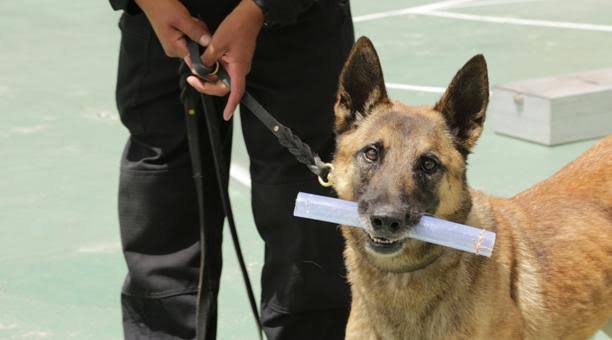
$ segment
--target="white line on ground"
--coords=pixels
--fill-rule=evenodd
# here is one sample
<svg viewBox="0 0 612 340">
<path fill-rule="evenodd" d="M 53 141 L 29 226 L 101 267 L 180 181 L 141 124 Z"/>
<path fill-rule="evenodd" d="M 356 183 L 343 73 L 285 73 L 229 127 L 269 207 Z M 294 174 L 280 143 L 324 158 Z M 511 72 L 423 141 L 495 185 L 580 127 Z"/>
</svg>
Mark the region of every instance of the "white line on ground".
<svg viewBox="0 0 612 340">
<path fill-rule="evenodd" d="M 424 92 L 435 93 L 442 93 L 446 90 L 445 89 L 444 87 L 440 87 L 422 86 L 405 84 L 393 83 L 385 83 L 387 89 L 405 90 L 412 91 Z"/>
<path fill-rule="evenodd" d="M 38 331 L 34 330 L 36 331 L 29 331 L 21 335 L 21 338 L 32 339 L 39 339 L 46 338 L 53 335 L 53 333 L 52 332 L 44 331 Z"/>
<path fill-rule="evenodd" d="M 77 249 L 77 253 L 115 253 L 121 251 L 121 244 L 118 242 L 110 242 L 108 243 L 104 243 L 85 246 L 82 246 Z"/>
<path fill-rule="evenodd" d="M 16 328 L 17 326 L 17 324 L 15 323 L 6 324 L 0 323 L 0 331 L 10 330 Z"/>
<path fill-rule="evenodd" d="M 11 134 L 27 135 L 28 134 L 35 134 L 49 129 L 51 127 L 47 124 L 39 124 L 37 125 L 21 127 L 15 127 L 11 128 L 8 132 Z"/>
<path fill-rule="evenodd" d="M 496 23 L 541 27 L 560 28 L 593 31 L 597 31 L 612 32 L 612 26 L 592 24 L 568 22 L 541 20 L 516 18 L 511 17 L 486 16 L 440 11 L 442 9 L 466 4 L 474 0 L 448 0 L 426 5 L 375 13 L 353 17 L 353 22 L 362 22 L 386 18 L 411 14 L 418 15 L 432 16 L 463 20 Z"/>
<path fill-rule="evenodd" d="M 566 22 L 540 20 L 526 19 L 508 17 L 486 16 L 456 13 L 441 11 L 429 11 L 425 12 L 417 13 L 414 14 L 464 20 L 497 23 L 510 24 L 528 26 L 559 28 L 580 30 L 597 31 L 612 32 L 612 26 L 580 23 Z"/>
<path fill-rule="evenodd" d="M 469 2 L 474 0 L 447 0 L 425 5 L 419 6 L 396 10 L 375 13 L 353 17 L 353 22 L 358 22 L 367 21 L 384 18 L 409 14 L 414 14 L 418 12 L 422 12 L 445 8 L 448 7 Z"/>
<path fill-rule="evenodd" d="M 499 5 L 512 4 L 532 2 L 544 2 L 550 0 L 484 0 L 480 1 L 476 1 L 463 4 L 459 4 L 448 7 L 453 9 L 457 8 L 470 8 L 477 7 L 492 6 Z"/>
<path fill-rule="evenodd" d="M 439 10 L 450 7 L 468 3 L 475 1 L 476 0 L 444 0 L 446 1 L 435 2 L 430 4 L 412 7 L 411 9 L 416 12 L 424 12 L 436 10 Z"/>
<path fill-rule="evenodd" d="M 247 187 L 247 188 L 251 188 L 251 181 L 250 174 L 249 170 L 240 165 L 235 163 L 231 163 L 230 170 L 230 177 L 237 181 L 239 183 Z"/>
</svg>

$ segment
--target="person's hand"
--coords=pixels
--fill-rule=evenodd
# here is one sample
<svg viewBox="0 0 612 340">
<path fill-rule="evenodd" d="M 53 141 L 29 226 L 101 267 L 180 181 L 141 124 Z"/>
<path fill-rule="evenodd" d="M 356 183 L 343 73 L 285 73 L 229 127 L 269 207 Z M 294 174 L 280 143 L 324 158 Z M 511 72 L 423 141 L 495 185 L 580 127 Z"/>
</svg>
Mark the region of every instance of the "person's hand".
<svg viewBox="0 0 612 340">
<path fill-rule="evenodd" d="M 182 58 L 188 55 L 188 49 L 186 43 L 186 36 L 204 46 L 208 44 L 210 40 L 210 35 L 205 23 L 191 16 L 183 4 L 177 0 L 135 0 L 138 5 L 146 15 L 154 30 L 166 54 L 170 57 L 177 57 Z"/>
<path fill-rule="evenodd" d="M 225 18 L 213 35 L 207 48 L 201 58 L 205 66 L 213 66 L 219 60 L 231 78 L 231 91 L 226 85 L 220 81 L 213 83 L 205 81 L 194 76 L 189 76 L 187 80 L 197 91 L 211 95 L 223 96 L 230 93 L 223 115 L 224 120 L 229 120 L 240 101 L 245 91 L 246 77 L 250 70 L 256 43 L 256 39 L 264 21 L 264 16 L 262 11 L 253 0 L 241 0 L 238 6 Z M 188 56 L 184 60 L 188 63 Z"/>
</svg>

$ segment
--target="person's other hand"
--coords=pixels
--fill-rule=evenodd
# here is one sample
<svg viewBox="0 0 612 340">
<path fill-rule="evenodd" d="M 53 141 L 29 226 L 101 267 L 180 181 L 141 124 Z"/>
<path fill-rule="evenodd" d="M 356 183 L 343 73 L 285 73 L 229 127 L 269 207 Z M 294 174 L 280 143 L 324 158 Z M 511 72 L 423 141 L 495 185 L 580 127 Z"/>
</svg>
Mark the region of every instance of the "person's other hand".
<svg viewBox="0 0 612 340">
<path fill-rule="evenodd" d="M 186 42 L 186 36 L 204 46 L 208 44 L 210 40 L 210 35 L 205 23 L 191 16 L 189 12 L 183 4 L 177 0 L 135 0 L 138 5 L 146 15 L 154 30 L 166 54 L 170 57 L 177 57 L 182 58 L 188 55 L 188 50 Z"/>
<path fill-rule="evenodd" d="M 220 81 L 213 83 L 205 81 L 194 76 L 190 76 L 187 80 L 194 88 L 200 92 L 212 95 L 221 96 L 230 93 L 223 115 L 224 120 L 229 120 L 240 101 L 245 91 L 246 81 L 246 75 L 249 73 L 258 35 L 264 21 L 264 16 L 262 11 L 253 0 L 242 0 L 239 4 L 223 21 L 213 35 L 207 48 L 201 58 L 205 66 L 213 66 L 219 60 L 231 78 L 231 90 L 226 85 Z M 186 62 L 188 58 L 184 58 Z"/>
</svg>

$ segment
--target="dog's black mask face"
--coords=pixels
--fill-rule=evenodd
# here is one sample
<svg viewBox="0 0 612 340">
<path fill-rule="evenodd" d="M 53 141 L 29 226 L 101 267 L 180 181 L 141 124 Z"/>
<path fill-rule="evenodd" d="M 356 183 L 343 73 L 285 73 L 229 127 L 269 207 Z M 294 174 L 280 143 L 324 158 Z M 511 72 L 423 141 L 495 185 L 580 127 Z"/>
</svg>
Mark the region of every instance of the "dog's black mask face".
<svg viewBox="0 0 612 340">
<path fill-rule="evenodd" d="M 365 145 L 354 155 L 354 162 L 358 169 L 357 174 L 358 185 L 353 188 L 353 196 L 359 201 L 359 214 L 368 220 L 372 245 L 382 251 L 386 242 L 400 239 L 406 236 L 407 230 L 417 224 L 423 214 L 434 214 L 439 206 L 439 196 L 438 189 L 446 168 L 434 151 L 428 150 L 414 152 L 414 146 L 408 145 L 410 138 L 404 138 L 416 133 L 423 127 L 415 118 L 395 112 L 382 114 L 373 125 L 373 141 L 366 141 Z"/>
<path fill-rule="evenodd" d="M 488 96 L 486 65 L 483 56 L 475 56 L 458 72 L 440 101 L 433 107 L 412 107 L 388 100 L 378 56 L 368 38 L 361 38 L 356 44 L 342 72 L 335 110 L 338 145 L 334 163 L 336 170 L 336 189 L 342 198 L 358 201 L 360 217 L 367 226 L 367 233 L 353 228 L 349 233 L 357 247 L 380 267 L 387 270 L 400 271 L 427 259 L 440 250 L 430 244 L 408 239 L 408 231 L 417 224 L 424 213 L 462 222 L 471 208 L 465 176 L 465 167 L 467 155 L 481 133 Z"/>
</svg>

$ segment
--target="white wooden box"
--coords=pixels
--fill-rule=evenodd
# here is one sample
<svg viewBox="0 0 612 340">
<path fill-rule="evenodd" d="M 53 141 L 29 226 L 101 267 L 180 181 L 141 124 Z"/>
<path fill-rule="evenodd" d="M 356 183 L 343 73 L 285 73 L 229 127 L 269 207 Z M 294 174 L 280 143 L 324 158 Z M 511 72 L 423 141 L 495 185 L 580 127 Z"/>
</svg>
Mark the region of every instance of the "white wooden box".
<svg viewBox="0 0 612 340">
<path fill-rule="evenodd" d="M 495 132 L 547 145 L 552 145 L 599 137 L 612 133 L 612 69 L 606 69 L 553 77 L 528 80 L 499 85 L 494 87 L 488 111 Z"/>
</svg>

